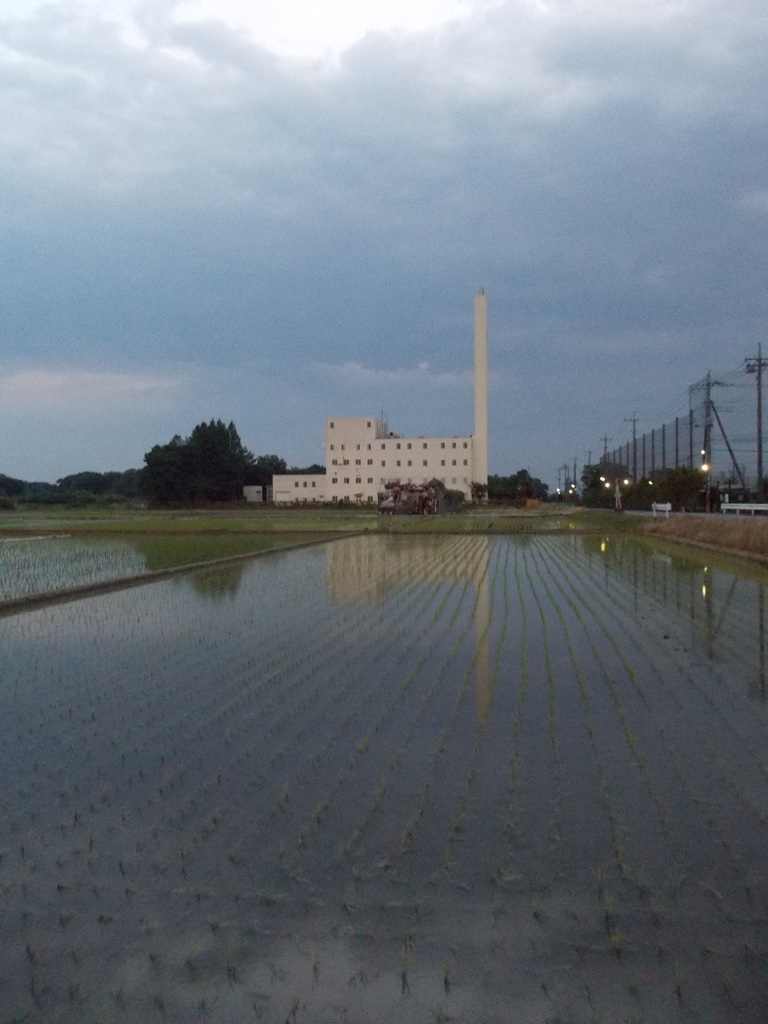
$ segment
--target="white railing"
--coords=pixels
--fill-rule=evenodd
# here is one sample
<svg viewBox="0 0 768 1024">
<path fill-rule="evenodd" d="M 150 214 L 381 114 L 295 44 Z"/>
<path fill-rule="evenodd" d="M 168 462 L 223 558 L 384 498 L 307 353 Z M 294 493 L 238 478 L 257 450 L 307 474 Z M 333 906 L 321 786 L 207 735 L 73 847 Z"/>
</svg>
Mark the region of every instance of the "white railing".
<svg viewBox="0 0 768 1024">
<path fill-rule="evenodd" d="M 721 512 L 724 514 L 728 513 L 739 514 L 743 513 L 752 515 L 759 514 L 768 514 L 768 503 L 739 503 L 735 502 L 731 503 L 724 502 L 721 506 Z"/>
</svg>

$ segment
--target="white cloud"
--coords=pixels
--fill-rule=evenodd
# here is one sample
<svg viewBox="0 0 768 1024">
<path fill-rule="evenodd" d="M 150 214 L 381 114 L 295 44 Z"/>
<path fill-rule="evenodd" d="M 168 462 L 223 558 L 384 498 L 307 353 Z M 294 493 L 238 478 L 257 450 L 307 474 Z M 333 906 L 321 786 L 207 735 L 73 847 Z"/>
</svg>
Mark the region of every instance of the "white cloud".
<svg viewBox="0 0 768 1024">
<path fill-rule="evenodd" d="M 447 22 L 468 16 L 473 9 L 483 5 L 481 0 L 395 0 L 384 3 L 378 0 L 262 0 L 257 5 L 250 0 L 188 0 L 179 4 L 174 13 L 176 21 L 218 19 L 233 27 L 246 27 L 257 42 L 273 52 L 290 57 L 308 59 L 336 57 L 371 32 L 418 32 L 431 30 Z"/>
<path fill-rule="evenodd" d="M 370 33 L 410 33 L 430 31 L 446 23 L 464 19 L 478 10 L 498 5 L 499 0 L 387 0 L 306 0 L 224 0 L 152 0 L 148 3 L 126 0 L 80 0 L 78 7 L 126 25 L 134 18 L 145 25 L 185 24 L 217 21 L 237 30 L 245 31 L 261 46 L 280 56 L 309 60 L 336 57 Z M 44 7 L 50 12 L 58 8 L 73 11 L 75 6 L 67 3 L 45 3 L 40 0 L 6 0 L 6 15 L 28 17 Z"/>
<path fill-rule="evenodd" d="M 163 402 L 177 389 L 180 381 L 152 374 L 109 372 L 101 372 L 79 369 L 29 368 L 0 374 L 0 399 L 6 411 L 67 412 L 73 415 L 85 412 L 99 412 L 117 407 L 154 404 Z"/>
<path fill-rule="evenodd" d="M 418 388 L 424 390 L 443 390 L 472 387 L 473 376 L 470 371 L 456 372 L 433 370 L 425 360 L 412 367 L 382 369 L 366 366 L 358 362 L 348 361 L 340 364 L 318 363 L 313 364 L 312 370 L 327 379 L 347 388 L 375 389 L 382 390 L 404 388 Z"/>
</svg>

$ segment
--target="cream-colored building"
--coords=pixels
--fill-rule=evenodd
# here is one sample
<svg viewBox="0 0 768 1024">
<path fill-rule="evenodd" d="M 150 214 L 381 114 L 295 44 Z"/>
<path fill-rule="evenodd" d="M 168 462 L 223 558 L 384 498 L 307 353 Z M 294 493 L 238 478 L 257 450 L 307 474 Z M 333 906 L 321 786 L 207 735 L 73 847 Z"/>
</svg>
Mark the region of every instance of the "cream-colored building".
<svg viewBox="0 0 768 1024">
<path fill-rule="evenodd" d="M 434 437 L 422 436 L 407 437 L 390 431 L 386 423 L 378 417 L 336 417 L 327 419 L 324 443 L 326 474 L 286 474 L 273 476 L 273 499 L 276 504 L 313 502 L 375 504 L 379 494 L 389 482 L 422 484 L 438 478 L 448 489 L 461 491 L 470 499 L 473 481 L 487 486 L 488 468 L 487 343 L 487 299 L 482 289 L 475 299 L 475 435 L 469 436 Z"/>
<path fill-rule="evenodd" d="M 273 496 L 275 503 L 286 503 L 312 501 L 374 504 L 386 484 L 392 482 L 422 484 L 437 478 L 449 489 L 461 490 L 470 498 L 473 475 L 473 437 L 432 438 L 424 437 L 407 437 L 389 431 L 385 421 L 375 417 L 352 417 L 348 418 L 330 418 L 326 421 L 325 448 L 326 474 L 288 474 L 273 476 Z"/>
</svg>

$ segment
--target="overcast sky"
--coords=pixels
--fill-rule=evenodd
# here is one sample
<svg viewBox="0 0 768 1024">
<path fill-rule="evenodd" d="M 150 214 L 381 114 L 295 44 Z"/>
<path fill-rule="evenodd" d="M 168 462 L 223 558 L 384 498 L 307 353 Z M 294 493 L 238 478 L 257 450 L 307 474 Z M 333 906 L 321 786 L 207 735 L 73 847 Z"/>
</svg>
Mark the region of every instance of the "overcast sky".
<svg viewBox="0 0 768 1024">
<path fill-rule="evenodd" d="M 429 435 L 472 433 L 472 296 L 482 285 L 489 301 L 490 471 L 508 473 L 523 467 L 555 484 L 559 465 L 624 441 L 634 412 L 646 430 L 687 409 L 687 386 L 711 370 L 732 369 L 755 352 L 768 324 L 768 4 L 761 0 L 417 0 L 87 0 L 4 0 L 0 22 L 0 473 L 49 481 L 73 472 L 140 467 L 145 451 L 208 418 L 234 420 L 247 447 L 300 465 L 321 460 L 325 416 L 385 414 L 393 431 Z"/>
</svg>

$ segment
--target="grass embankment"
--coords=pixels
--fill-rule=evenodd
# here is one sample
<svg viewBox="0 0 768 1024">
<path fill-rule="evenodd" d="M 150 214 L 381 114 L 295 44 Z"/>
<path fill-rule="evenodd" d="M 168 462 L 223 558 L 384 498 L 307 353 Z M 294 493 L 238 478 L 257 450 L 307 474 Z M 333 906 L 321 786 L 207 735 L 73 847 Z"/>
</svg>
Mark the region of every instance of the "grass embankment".
<svg viewBox="0 0 768 1024">
<path fill-rule="evenodd" d="M 690 515 L 673 517 L 667 520 L 644 521 L 643 532 L 651 537 L 708 548 L 768 563 L 768 520 L 743 516 L 730 518 L 722 515 Z"/>
<path fill-rule="evenodd" d="M 99 535 L 132 534 L 189 537 L 195 535 L 297 535 L 301 536 L 358 532 L 437 534 L 533 533 L 555 531 L 626 529 L 630 527 L 630 517 L 616 517 L 609 513 L 596 512 L 585 515 L 584 510 L 567 506 L 547 505 L 532 511 L 494 507 L 436 516 L 379 516 L 374 509 L 359 508 L 339 509 L 272 509 L 163 511 L 147 510 L 41 510 L 8 513 L 0 517 L 0 535 L 60 534 L 65 533 Z"/>
</svg>

